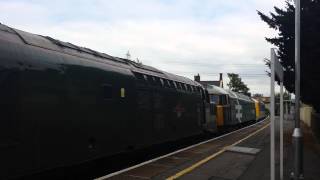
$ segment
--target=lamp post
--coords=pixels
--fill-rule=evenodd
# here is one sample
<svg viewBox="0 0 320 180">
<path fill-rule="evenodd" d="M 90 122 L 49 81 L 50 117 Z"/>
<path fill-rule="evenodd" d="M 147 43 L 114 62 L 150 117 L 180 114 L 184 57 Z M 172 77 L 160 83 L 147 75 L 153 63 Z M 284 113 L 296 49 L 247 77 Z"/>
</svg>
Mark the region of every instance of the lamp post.
<svg viewBox="0 0 320 180">
<path fill-rule="evenodd" d="M 296 7 L 295 8 L 295 127 L 292 136 L 293 140 L 294 154 L 294 170 L 292 173 L 292 178 L 295 180 L 303 179 L 303 135 L 302 131 L 300 127 L 300 9 L 301 11 L 300 4 L 300 0 L 295 0 Z"/>
</svg>

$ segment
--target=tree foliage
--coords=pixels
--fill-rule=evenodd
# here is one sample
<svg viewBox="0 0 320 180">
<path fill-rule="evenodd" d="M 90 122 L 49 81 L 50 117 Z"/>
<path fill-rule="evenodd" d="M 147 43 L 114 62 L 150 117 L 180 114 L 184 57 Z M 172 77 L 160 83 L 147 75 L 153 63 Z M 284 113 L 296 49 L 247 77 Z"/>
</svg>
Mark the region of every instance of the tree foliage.
<svg viewBox="0 0 320 180">
<path fill-rule="evenodd" d="M 320 100 L 319 96 L 320 88 L 320 76 L 319 72 L 320 62 L 320 34 L 319 36 L 320 28 L 320 0 L 303 0 L 301 3 L 301 66 L 301 99 L 304 103 L 311 104 L 318 110 L 320 110 Z M 258 10 L 258 14 L 263 21 L 267 23 L 269 27 L 277 31 L 278 35 L 277 37 L 266 38 L 266 41 L 276 46 L 277 48 L 277 55 L 279 56 L 280 62 L 284 68 L 284 85 L 288 91 L 294 93 L 295 89 L 295 75 L 294 71 L 295 65 L 295 60 L 294 56 L 295 52 L 295 42 L 294 44 L 295 36 L 295 9 L 293 1 L 287 0 L 285 8 L 281 9 L 277 7 L 274 7 L 274 12 L 271 12 L 269 16 L 262 13 Z M 270 62 L 266 60 L 266 65 L 270 67 Z"/>
<path fill-rule="evenodd" d="M 227 74 L 229 79 L 230 79 L 229 83 L 227 84 L 230 89 L 230 90 L 241 93 L 245 94 L 250 96 L 249 89 L 246 84 L 243 83 L 241 78 L 240 78 L 238 74 L 230 73 Z"/>
</svg>

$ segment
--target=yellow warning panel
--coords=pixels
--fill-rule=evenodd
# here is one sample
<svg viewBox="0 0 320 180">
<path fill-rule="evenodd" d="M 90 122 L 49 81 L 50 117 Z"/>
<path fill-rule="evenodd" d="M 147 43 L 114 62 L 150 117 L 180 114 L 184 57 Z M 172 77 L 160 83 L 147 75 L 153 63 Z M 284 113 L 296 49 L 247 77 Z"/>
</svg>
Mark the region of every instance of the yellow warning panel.
<svg viewBox="0 0 320 180">
<path fill-rule="evenodd" d="M 219 105 L 217 105 L 217 126 L 223 126 L 224 124 L 223 110 L 223 106 Z"/>
<path fill-rule="evenodd" d="M 121 88 L 120 90 L 120 94 L 121 98 L 124 98 L 125 96 L 125 88 Z"/>
</svg>

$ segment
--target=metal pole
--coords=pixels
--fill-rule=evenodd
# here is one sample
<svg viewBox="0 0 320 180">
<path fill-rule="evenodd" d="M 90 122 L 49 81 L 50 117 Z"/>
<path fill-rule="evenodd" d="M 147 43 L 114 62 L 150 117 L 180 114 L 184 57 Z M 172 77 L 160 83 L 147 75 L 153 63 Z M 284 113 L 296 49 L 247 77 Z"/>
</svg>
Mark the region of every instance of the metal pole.
<svg viewBox="0 0 320 180">
<path fill-rule="evenodd" d="M 275 125 L 274 127 L 275 123 L 275 91 L 275 69 L 274 65 L 275 57 L 275 53 L 273 48 L 271 48 L 271 90 L 270 97 L 271 101 L 270 112 L 271 116 L 270 131 L 270 138 L 271 136 L 270 145 L 270 159 L 270 176 L 271 180 L 275 180 Z"/>
<path fill-rule="evenodd" d="M 296 112 L 295 121 L 295 128 L 300 128 L 300 103 L 299 105 L 300 99 L 300 0 L 296 0 L 295 17 L 295 114 Z"/>
<path fill-rule="evenodd" d="M 281 80 L 280 85 L 280 180 L 283 180 L 283 126 L 284 112 L 283 105 L 284 107 L 283 100 L 283 83 Z"/>
<path fill-rule="evenodd" d="M 300 8 L 300 0 L 296 0 L 295 3 L 296 3 L 295 12 L 295 128 L 292 137 L 293 137 L 294 155 L 294 172 L 292 173 L 294 180 L 303 179 L 303 136 L 302 131 L 300 128 L 300 75 Z"/>
</svg>

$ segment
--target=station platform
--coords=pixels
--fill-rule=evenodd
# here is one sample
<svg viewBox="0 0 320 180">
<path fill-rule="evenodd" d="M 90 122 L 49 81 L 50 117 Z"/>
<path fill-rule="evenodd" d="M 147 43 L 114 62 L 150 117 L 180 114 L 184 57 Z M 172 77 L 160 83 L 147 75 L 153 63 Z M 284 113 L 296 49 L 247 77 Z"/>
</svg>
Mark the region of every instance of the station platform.
<svg viewBox="0 0 320 180">
<path fill-rule="evenodd" d="M 166 179 L 171 180 L 175 179 L 190 180 L 255 180 L 270 180 L 270 119 L 258 123 L 225 135 L 172 153 L 149 161 L 127 169 L 99 178 L 98 180 L 106 179 L 115 180 L 119 179 L 124 180 L 161 179 Z M 304 152 L 305 179 L 312 180 L 320 179 L 320 151 L 319 144 L 316 144 L 310 130 L 305 126 L 303 126 L 305 143 Z M 291 136 L 293 127 L 293 120 L 284 120 L 284 173 L 285 179 L 290 179 L 290 172 L 292 171 L 293 163 Z M 276 169 L 277 169 L 276 176 L 279 177 L 279 157 L 276 156 L 277 160 Z M 276 144 L 276 148 L 279 149 L 279 144 Z M 276 152 L 277 156 L 280 153 Z"/>
</svg>

